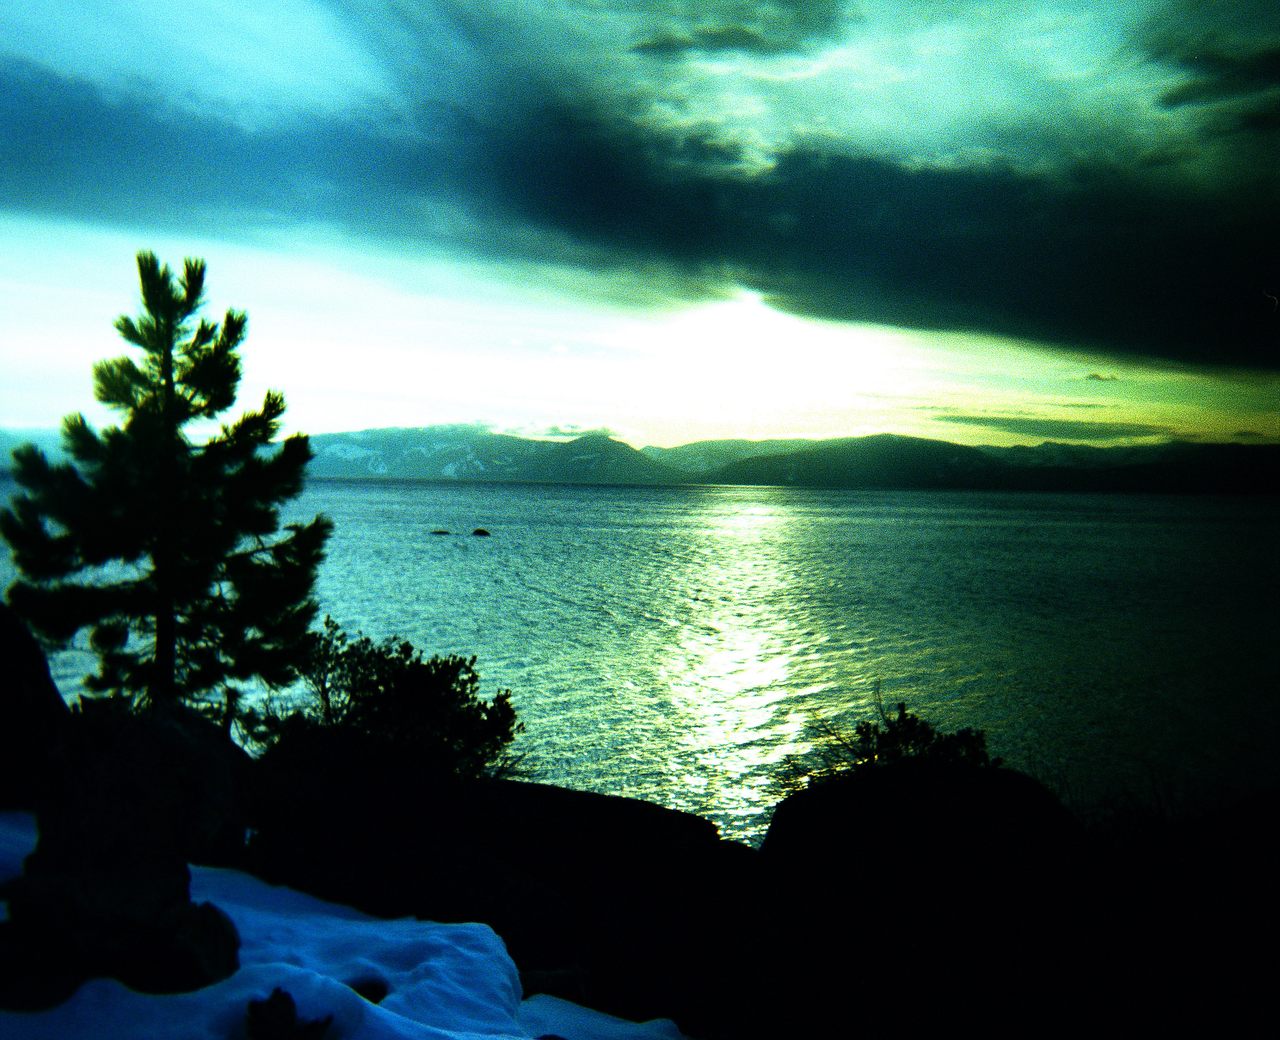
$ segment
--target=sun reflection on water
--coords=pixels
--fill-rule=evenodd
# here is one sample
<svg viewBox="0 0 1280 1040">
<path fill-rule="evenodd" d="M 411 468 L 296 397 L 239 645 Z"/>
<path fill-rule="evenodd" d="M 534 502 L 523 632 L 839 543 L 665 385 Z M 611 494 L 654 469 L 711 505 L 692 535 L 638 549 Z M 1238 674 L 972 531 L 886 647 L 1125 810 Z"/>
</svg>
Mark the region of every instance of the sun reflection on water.
<svg viewBox="0 0 1280 1040">
<path fill-rule="evenodd" d="M 771 776 L 784 756 L 804 750 L 805 715 L 790 701 L 795 692 L 794 666 L 805 636 L 795 626 L 797 579 L 788 547 L 797 536 L 794 516 L 780 495 L 761 504 L 761 489 L 753 489 L 748 507 L 728 496 L 714 501 L 703 519 L 702 550 L 675 578 L 690 597 L 686 623 L 660 653 L 656 672 L 670 689 L 671 718 L 682 753 L 670 759 L 668 781 L 672 790 L 685 792 L 691 810 L 714 801 L 723 815 L 738 817 L 758 816 L 772 799 Z"/>
</svg>

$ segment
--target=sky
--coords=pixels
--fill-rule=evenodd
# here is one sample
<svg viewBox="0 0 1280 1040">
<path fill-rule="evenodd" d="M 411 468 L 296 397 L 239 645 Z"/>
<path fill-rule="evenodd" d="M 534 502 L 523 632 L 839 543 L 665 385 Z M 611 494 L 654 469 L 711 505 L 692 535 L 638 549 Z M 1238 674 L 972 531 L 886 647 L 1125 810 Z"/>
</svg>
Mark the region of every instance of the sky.
<svg viewBox="0 0 1280 1040">
<path fill-rule="evenodd" d="M 288 429 L 310 432 L 467 422 L 535 436 L 605 429 L 639 447 L 719 437 L 827 437 L 892 432 L 970 443 L 1147 443 L 1167 439 L 1280 441 L 1280 6 L 1266 2 L 882 0 L 284 0 L 268 5 L 242 0 L 37 0 L 0 9 L 0 427 L 50 428 L 69 412 L 114 421 L 92 398 L 92 363 L 126 352 L 111 323 L 139 310 L 134 254 L 146 248 L 172 264 L 203 256 L 210 316 L 234 306 L 250 315 L 239 407 L 251 407 L 269 387 L 286 393 Z"/>
</svg>

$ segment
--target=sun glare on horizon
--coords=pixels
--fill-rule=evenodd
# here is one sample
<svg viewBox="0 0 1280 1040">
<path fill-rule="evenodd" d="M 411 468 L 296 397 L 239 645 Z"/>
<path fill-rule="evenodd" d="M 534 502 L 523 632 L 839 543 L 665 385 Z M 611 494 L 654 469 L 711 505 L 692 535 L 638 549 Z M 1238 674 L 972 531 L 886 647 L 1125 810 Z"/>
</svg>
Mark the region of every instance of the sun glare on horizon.
<svg viewBox="0 0 1280 1040">
<path fill-rule="evenodd" d="M 447 265 L 434 258 L 358 254 L 333 243 L 292 242 L 288 251 L 199 239 L 186 244 L 164 238 L 153 244 L 168 263 L 192 254 L 208 259 L 208 316 L 216 319 L 228 305 L 249 312 L 242 401 L 260 400 L 267 388 L 287 393 L 286 430 L 312 433 L 470 423 L 537 437 L 554 430 L 607 429 L 634 446 L 671 446 L 707 439 L 813 439 L 893 433 L 970 443 L 1033 443 L 1052 438 L 1117 443 L 1184 436 L 1218 439 L 1280 437 L 1273 406 L 1278 379 L 1097 358 L 983 333 L 938 332 L 811 318 L 777 310 L 757 291 L 741 287 L 724 299 L 627 308 L 494 268 Z M 81 410 L 93 423 L 113 420 L 91 397 L 91 364 L 127 351 L 110 326 L 113 318 L 136 308 L 131 235 L 30 220 L 6 223 L 10 247 L 0 265 L 0 303 L 6 316 L 7 369 L 15 379 L 0 387 L 0 428 L 56 428 L 63 416 Z"/>
</svg>

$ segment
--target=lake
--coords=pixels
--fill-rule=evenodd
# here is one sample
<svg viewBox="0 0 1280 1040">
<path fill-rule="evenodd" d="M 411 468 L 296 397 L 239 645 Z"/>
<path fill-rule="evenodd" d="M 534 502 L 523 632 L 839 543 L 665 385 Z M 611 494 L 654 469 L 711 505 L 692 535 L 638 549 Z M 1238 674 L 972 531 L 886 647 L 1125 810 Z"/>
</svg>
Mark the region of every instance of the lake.
<svg viewBox="0 0 1280 1040">
<path fill-rule="evenodd" d="M 942 727 L 985 728 L 991 750 L 1082 804 L 1121 790 L 1145 798 L 1199 799 L 1279 780 L 1278 501 L 1245 498 L 834 491 L 755 487 L 634 488 L 316 481 L 294 506 L 295 516 L 326 513 L 337 525 L 317 588 L 322 607 L 350 631 L 403 636 L 428 653 L 475 654 L 486 693 L 509 687 L 526 731 L 517 742 L 534 779 L 643 798 L 710 816 L 728 836 L 758 841 L 776 799 L 779 765 L 810 747 L 815 719 L 848 725 L 873 716 L 873 688 Z M 54 663 L 65 693 L 83 672 L 85 657 L 71 652 Z"/>
</svg>

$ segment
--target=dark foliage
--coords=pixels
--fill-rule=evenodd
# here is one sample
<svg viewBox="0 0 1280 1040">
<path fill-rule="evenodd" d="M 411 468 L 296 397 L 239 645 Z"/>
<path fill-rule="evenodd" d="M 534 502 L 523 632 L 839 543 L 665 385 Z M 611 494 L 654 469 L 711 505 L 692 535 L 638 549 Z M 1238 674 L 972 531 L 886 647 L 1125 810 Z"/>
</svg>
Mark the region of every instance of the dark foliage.
<svg viewBox="0 0 1280 1040">
<path fill-rule="evenodd" d="M 1000 759 L 990 759 L 985 744 L 985 733 L 967 727 L 952 733 L 939 732 L 932 724 L 907 711 L 904 702 L 898 702 L 896 715 L 886 715 L 880 707 L 882 724 L 864 721 L 855 726 L 853 743 L 846 747 L 851 754 L 851 763 L 854 769 L 887 765 L 909 758 L 920 758 L 941 764 L 985 766 L 1000 764 Z"/>
<path fill-rule="evenodd" d="M 846 772 L 888 766 L 907 760 L 916 760 L 942 766 L 1000 767 L 1003 760 L 989 756 L 984 731 L 965 728 L 950 733 L 937 730 L 933 724 L 906 710 L 905 702 L 898 702 L 894 715 L 885 711 L 878 680 L 872 694 L 879 721 L 859 721 L 851 733 L 826 720 L 815 722 L 817 745 L 811 755 L 803 759 L 789 758 L 783 768 L 780 781 L 785 790 L 795 790 Z"/>
<path fill-rule="evenodd" d="M 259 720 L 255 734 L 262 743 L 278 746 L 277 757 L 308 743 L 329 746 L 335 753 L 411 756 L 444 775 L 466 779 L 510 774 L 518 763 L 507 749 L 524 726 L 517 721 L 509 690 L 499 690 L 489 703 L 480 698 L 475 659 L 454 655 L 426 658 L 407 641 L 391 638 L 378 642 L 359 634 L 351 638 L 328 616 L 321 631 L 309 631 L 302 642 L 305 653 L 300 672 L 311 699 L 306 706 L 282 719 L 268 716 Z"/>
<path fill-rule="evenodd" d="M 181 701 L 202 705 L 231 725 L 242 685 L 254 681 L 283 686 L 295 678 L 300 641 L 316 614 L 312 588 L 330 526 L 325 518 L 280 527 L 279 507 L 299 494 L 311 452 L 306 437 L 292 436 L 273 449 L 284 408 L 283 395 L 269 391 L 260 410 L 246 413 L 200 445 L 189 438 L 191 424 L 209 424 L 233 405 L 240 377 L 239 347 L 246 333 L 246 315 L 230 309 L 220 325 L 200 319 L 205 271 L 203 261 L 187 260 L 179 277 L 148 252 L 137 256 L 144 312 L 139 318 L 120 317 L 115 328 L 142 356 L 102 361 L 94 367 L 96 398 L 123 415 L 122 425 L 95 432 L 81 414 L 67 417 L 61 434 L 69 462 L 55 465 L 31 444 L 14 451 L 14 475 L 23 492 L 0 515 L 0 526 L 22 575 L 7 592 L 12 607 L 48 642 L 57 646 L 84 629 L 99 660 L 99 671 L 86 681 L 91 690 L 124 696 L 137 705 Z"/>
</svg>

